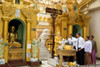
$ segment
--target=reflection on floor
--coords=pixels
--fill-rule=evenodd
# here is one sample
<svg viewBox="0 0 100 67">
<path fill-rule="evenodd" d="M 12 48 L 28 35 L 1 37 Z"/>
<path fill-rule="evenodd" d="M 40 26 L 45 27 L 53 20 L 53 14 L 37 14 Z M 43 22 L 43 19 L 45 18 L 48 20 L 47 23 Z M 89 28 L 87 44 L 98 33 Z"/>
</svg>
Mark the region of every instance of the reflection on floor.
<svg viewBox="0 0 100 67">
<path fill-rule="evenodd" d="M 56 67 L 51 65 L 50 65 L 46 62 L 48 61 L 42 61 L 42 65 L 40 66 L 32 66 L 35 67 Z M 79 67 L 100 67 L 100 60 L 97 60 L 97 65 L 85 66 L 76 66 Z M 29 66 L 17 66 L 20 67 L 31 67 Z M 74 67 L 76 67 L 75 65 Z"/>
<path fill-rule="evenodd" d="M 32 66 L 35 67 L 56 67 L 51 65 L 50 65 L 46 62 L 48 61 L 42 61 L 42 65 L 38 66 Z M 20 67 L 31 67 L 29 66 L 17 66 Z"/>
</svg>

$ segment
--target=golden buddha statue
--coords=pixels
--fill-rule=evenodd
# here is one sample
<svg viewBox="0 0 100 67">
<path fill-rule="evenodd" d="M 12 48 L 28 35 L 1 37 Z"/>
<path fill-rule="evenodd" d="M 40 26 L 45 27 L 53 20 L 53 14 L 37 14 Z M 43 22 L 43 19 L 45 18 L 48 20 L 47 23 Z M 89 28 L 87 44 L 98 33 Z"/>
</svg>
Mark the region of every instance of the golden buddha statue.
<svg viewBox="0 0 100 67">
<path fill-rule="evenodd" d="M 58 46 L 60 46 L 62 45 L 58 42 L 62 40 L 62 38 L 60 34 L 60 33 L 59 31 L 55 37 L 55 45 L 54 49 L 55 53 L 54 56 L 57 56 L 57 52 Z"/>
<path fill-rule="evenodd" d="M 13 43 L 17 41 L 15 40 L 19 39 L 17 38 L 18 36 L 16 31 L 15 33 L 15 28 L 16 27 L 12 26 L 9 34 L 9 40 L 8 38 L 9 42 L 9 43 Z"/>
<path fill-rule="evenodd" d="M 8 35 L 9 46 L 12 47 L 21 47 L 21 44 L 18 42 L 16 42 L 18 38 L 18 35 L 16 31 L 15 32 L 15 28 L 16 27 L 12 26 Z"/>
</svg>

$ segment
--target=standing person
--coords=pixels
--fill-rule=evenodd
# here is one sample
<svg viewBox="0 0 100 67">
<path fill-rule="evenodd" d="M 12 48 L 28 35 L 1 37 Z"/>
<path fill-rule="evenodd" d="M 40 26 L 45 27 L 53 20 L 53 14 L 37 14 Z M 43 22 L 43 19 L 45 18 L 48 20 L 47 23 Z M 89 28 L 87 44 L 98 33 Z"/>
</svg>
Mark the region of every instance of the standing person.
<svg viewBox="0 0 100 67">
<path fill-rule="evenodd" d="M 71 45 L 73 45 L 73 46 L 75 50 L 76 42 L 76 38 L 72 36 L 74 35 L 70 34 L 68 40 Z"/>
<path fill-rule="evenodd" d="M 85 65 L 93 64 L 92 63 L 91 55 L 92 49 L 92 43 L 89 39 L 89 36 L 86 36 L 86 40 L 84 48 L 85 52 L 84 57 L 84 61 Z"/>
<path fill-rule="evenodd" d="M 77 33 L 76 35 L 77 39 L 76 44 L 76 49 L 77 53 L 76 51 L 77 57 L 77 63 L 80 65 L 84 65 L 84 44 L 85 42 L 83 38 L 82 38 L 80 33 Z"/>
<path fill-rule="evenodd" d="M 90 39 L 92 43 L 92 54 L 91 52 L 92 56 L 92 60 L 93 64 L 96 64 L 96 59 L 97 47 L 95 39 L 94 41 L 94 36 L 92 35 L 91 34 Z"/>
<path fill-rule="evenodd" d="M 77 40 L 74 36 L 73 38 L 73 34 L 70 34 L 68 40 L 69 44 L 73 46 L 74 50 L 75 49 L 76 41 Z M 74 57 L 72 56 L 68 57 L 70 58 L 70 62 L 73 62 L 74 61 Z"/>
</svg>

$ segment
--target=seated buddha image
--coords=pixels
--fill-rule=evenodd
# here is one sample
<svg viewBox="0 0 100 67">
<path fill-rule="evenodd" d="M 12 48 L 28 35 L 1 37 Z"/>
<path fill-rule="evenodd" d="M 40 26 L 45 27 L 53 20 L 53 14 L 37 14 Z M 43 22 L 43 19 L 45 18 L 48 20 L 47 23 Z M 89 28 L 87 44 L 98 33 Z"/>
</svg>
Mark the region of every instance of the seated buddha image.
<svg viewBox="0 0 100 67">
<path fill-rule="evenodd" d="M 17 43 L 18 37 L 18 35 L 16 31 L 14 26 L 13 25 L 10 29 L 10 31 L 8 35 L 9 46 L 12 47 L 21 47 L 21 45 L 18 41 Z"/>
</svg>

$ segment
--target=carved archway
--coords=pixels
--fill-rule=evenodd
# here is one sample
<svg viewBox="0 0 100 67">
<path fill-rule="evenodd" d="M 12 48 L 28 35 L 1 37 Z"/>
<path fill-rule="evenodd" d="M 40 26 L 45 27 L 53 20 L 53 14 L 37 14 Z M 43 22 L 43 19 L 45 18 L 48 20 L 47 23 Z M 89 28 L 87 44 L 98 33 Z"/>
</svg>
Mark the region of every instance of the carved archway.
<svg viewBox="0 0 100 67">
<path fill-rule="evenodd" d="M 10 28 L 9 27 L 11 27 L 12 25 L 15 25 L 17 27 L 17 33 L 18 33 L 18 42 L 20 42 L 22 44 L 22 50 L 23 50 L 22 58 L 25 61 L 25 46 L 26 44 L 25 43 L 26 42 L 26 26 L 23 20 L 19 19 L 19 18 L 12 19 L 12 20 L 9 22 L 8 26 L 10 26 L 8 27 L 8 33 Z M 11 24 L 13 24 L 11 25 Z"/>
<path fill-rule="evenodd" d="M 77 25 L 73 25 L 73 35 L 75 38 L 76 34 L 76 33 L 80 33 L 82 37 L 82 30 L 81 26 L 76 24 Z"/>
</svg>

